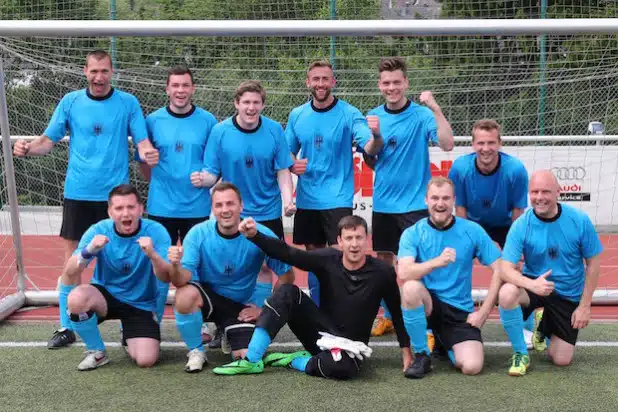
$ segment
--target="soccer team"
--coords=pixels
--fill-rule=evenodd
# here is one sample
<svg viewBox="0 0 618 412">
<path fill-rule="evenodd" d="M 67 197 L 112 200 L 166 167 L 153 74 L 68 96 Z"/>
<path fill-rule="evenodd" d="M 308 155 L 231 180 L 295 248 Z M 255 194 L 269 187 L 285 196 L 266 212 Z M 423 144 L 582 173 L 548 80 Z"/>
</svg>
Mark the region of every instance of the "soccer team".
<svg viewBox="0 0 618 412">
<path fill-rule="evenodd" d="M 191 71 L 182 65 L 169 69 L 166 87 L 169 104 L 145 117 L 135 96 L 111 87 L 112 63 L 106 51 L 89 52 L 84 69 L 88 87 L 63 96 L 42 136 L 31 142 L 18 140 L 13 147 L 15 156 L 43 156 L 69 131 L 70 141 L 61 233 L 67 262 L 58 281 L 61 328 L 52 335 L 48 348 L 66 347 L 79 336 L 88 348 L 78 370 L 91 370 L 110 362 L 97 325 L 108 319 L 120 319 L 123 345 L 137 365 L 150 368 L 159 358 L 160 324 L 171 283 L 176 289 L 174 307 L 176 326 L 189 351 L 185 372 L 200 372 L 208 361 L 202 331 L 204 322 L 215 322 L 222 350 L 232 355 L 233 362 L 213 368 L 217 375 L 261 373 L 265 366 L 289 367 L 313 376 L 340 379 L 355 378 L 371 352 L 368 338 L 394 330 L 402 353 L 402 371 L 407 378 L 422 378 L 432 370 L 432 362 L 443 355 L 464 374 L 477 375 L 483 368 L 484 356 L 481 329 L 495 305 L 513 350 L 509 375 L 525 376 L 530 364 L 523 323 L 537 320 L 531 344 L 558 365 L 571 364 L 579 330 L 588 325 L 593 294 L 599 277 L 601 242 L 587 214 L 558 201 L 561 186 L 548 170 L 538 170 L 529 178 L 521 161 L 501 151 L 500 125 L 492 120 L 477 120 L 472 129 L 474 152 L 456 159 L 448 177 L 430 177 L 429 143 L 449 152 L 455 146 L 451 127 L 430 91 L 424 91 L 415 104 L 409 96 L 405 60 L 387 57 L 380 62 L 378 86 L 386 102 L 365 115 L 331 93 L 337 82 L 329 62 L 317 61 L 308 66 L 306 84 L 312 99 L 291 111 L 286 128 L 262 114 L 267 95 L 259 81 L 241 82 L 234 97 L 235 115 L 218 123 L 212 114 L 192 103 L 195 85 Z M 375 171 L 371 241 L 378 258 L 371 257 L 366 220 L 353 214 L 353 147 Z M 483 306 L 475 310 L 472 295 L 472 266 L 475 258 L 494 272 Z M 136 158 L 149 185 L 147 213 L 137 190 L 129 182 L 129 135 L 136 146 Z M 271 342 L 286 323 L 303 345 L 304 351 L 266 354 Z M 281 217 L 294 215 L 293 241 L 305 250 L 286 245 Z M 309 271 L 309 296 L 294 284 L 294 267 Z M 82 285 L 81 274 L 96 257 L 92 282 Z M 371 330 L 381 304 L 386 313 Z M 292 172 L 298 176 L 295 202 Z"/>
</svg>

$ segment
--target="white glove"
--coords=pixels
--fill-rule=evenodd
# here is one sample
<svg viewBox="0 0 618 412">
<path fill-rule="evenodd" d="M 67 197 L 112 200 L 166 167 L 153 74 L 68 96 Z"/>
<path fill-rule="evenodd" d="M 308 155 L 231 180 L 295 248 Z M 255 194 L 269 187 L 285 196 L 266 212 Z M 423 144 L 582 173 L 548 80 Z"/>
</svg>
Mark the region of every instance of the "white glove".
<svg viewBox="0 0 618 412">
<path fill-rule="evenodd" d="M 322 350 L 329 350 L 331 353 L 335 361 L 341 360 L 341 350 L 345 351 L 350 357 L 362 360 L 370 357 L 372 353 L 372 349 L 361 341 L 355 341 L 342 337 L 336 336 L 326 332 L 319 332 L 321 338 L 316 341 L 316 345 Z"/>
</svg>

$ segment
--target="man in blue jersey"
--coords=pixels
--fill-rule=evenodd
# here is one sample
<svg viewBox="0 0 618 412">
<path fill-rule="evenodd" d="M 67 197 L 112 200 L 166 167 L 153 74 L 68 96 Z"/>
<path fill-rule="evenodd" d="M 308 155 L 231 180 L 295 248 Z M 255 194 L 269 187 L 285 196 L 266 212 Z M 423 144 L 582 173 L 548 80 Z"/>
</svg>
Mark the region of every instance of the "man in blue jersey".
<svg viewBox="0 0 618 412">
<path fill-rule="evenodd" d="M 166 228 L 173 244 L 184 238 L 192 226 L 210 218 L 210 194 L 208 189 L 199 185 L 199 174 L 203 167 L 203 158 L 208 138 L 213 127 L 217 122 L 212 114 L 192 103 L 192 97 L 195 91 L 192 73 L 186 66 L 178 65 L 169 69 L 165 92 L 169 98 L 169 105 L 159 109 L 149 115 L 146 120 L 149 138 L 154 147 L 144 153 L 152 161 L 140 163 L 142 173 L 149 182 L 147 209 L 149 219 L 157 221 Z M 170 283 L 161 283 L 157 312 L 161 320 Z M 135 151 L 139 161 L 139 151 Z"/>
<path fill-rule="evenodd" d="M 129 181 L 129 162 L 128 137 L 130 134 L 141 151 L 152 147 L 147 138 L 146 124 L 138 100 L 132 95 L 111 87 L 112 65 L 110 56 L 104 51 L 98 50 L 87 54 L 84 70 L 88 84 L 87 88 L 69 93 L 63 97 L 56 108 L 47 128 L 41 136 L 31 142 L 20 140 L 15 143 L 14 152 L 15 156 L 41 156 L 46 154 L 70 131 L 69 157 L 64 191 L 63 214 L 60 236 L 63 240 L 65 260 L 69 258 L 83 234 L 91 225 L 107 217 L 107 197 L 112 188 Z M 47 346 L 51 349 L 63 347 L 76 341 L 67 313 L 66 299 L 73 287 L 59 282 L 60 329 L 56 331 Z"/>
<path fill-rule="evenodd" d="M 352 147 L 354 143 L 370 155 L 376 154 L 382 147 L 382 139 L 378 129 L 371 130 L 360 111 L 346 102 L 335 97 L 331 92 L 336 83 L 331 64 L 327 61 L 315 61 L 308 67 L 306 83 L 312 97 L 310 101 L 291 110 L 286 128 L 286 138 L 295 160 L 292 170 L 298 177 L 296 201 L 298 209 L 294 219 L 293 240 L 295 244 L 303 244 L 307 250 L 312 250 L 330 245 L 337 245 L 338 223 L 342 217 L 353 214 L 354 179 Z M 319 284 L 314 274 L 310 272 L 308 280 L 312 299 L 319 305 Z"/>
<path fill-rule="evenodd" d="M 242 217 L 251 216 L 274 232 L 280 239 L 284 238 L 282 211 L 289 217 L 295 213 L 295 205 L 293 201 L 293 182 L 289 168 L 292 164 L 289 148 L 286 142 L 283 129 L 279 123 L 261 114 L 266 100 L 266 91 L 259 81 L 247 81 L 240 84 L 236 91 L 234 101 L 237 113 L 214 127 L 204 157 L 204 171 L 197 175 L 203 179 L 198 184 L 209 187 L 220 178 L 237 186 L 241 193 L 243 200 Z M 272 292 L 272 273 L 265 265 L 259 276 L 253 299 L 254 304 L 261 307 Z M 210 347 L 217 347 L 221 339 L 220 327 Z"/>
<path fill-rule="evenodd" d="M 177 327 L 189 350 L 187 363 L 184 370 L 191 373 L 201 371 L 207 359 L 201 335 L 201 326 L 204 320 L 214 322 L 224 331 L 223 348 L 227 340 L 234 358 L 243 358 L 253 331 L 255 322 L 262 309 L 248 304 L 256 287 L 256 281 L 263 262 L 279 276 L 277 285 L 294 282 L 293 269 L 288 265 L 267 257 L 258 247 L 241 235 L 238 229 L 243 204 L 240 191 L 235 185 L 226 182 L 217 184 L 212 190 L 212 208 L 215 218 L 197 225 L 190 230 L 182 246 L 173 246 L 169 249 L 168 258 L 172 266 L 171 281 L 177 289 L 175 299 L 175 311 Z M 274 233 L 264 225 L 259 224 L 260 231 L 269 236 L 276 237 Z"/>
<path fill-rule="evenodd" d="M 78 248 L 67 262 L 61 278 L 63 284 L 76 286 L 68 296 L 68 308 L 73 328 L 85 343 L 87 350 L 85 357 L 78 366 L 79 371 L 93 370 L 110 362 L 97 325 L 107 319 L 121 319 L 124 337 L 127 341 L 129 356 L 141 367 L 151 367 L 159 358 L 160 331 L 156 316 L 157 280 L 168 283 L 171 266 L 165 258 L 171 244 L 170 238 L 163 226 L 156 222 L 142 218 L 144 208 L 137 190 L 131 185 L 123 184 L 110 191 L 108 212 L 110 217 L 91 226 L 81 238 Z M 78 285 L 81 274 L 91 260 L 96 257 L 96 265 L 90 285 Z"/>
<path fill-rule="evenodd" d="M 426 199 L 430 215 L 404 231 L 401 237 L 398 258 L 398 276 L 404 283 L 401 288 L 404 323 L 415 351 L 415 360 L 405 372 L 407 378 L 422 378 L 432 369 L 430 353 L 427 343 L 426 332 L 428 325 L 447 351 L 453 365 L 467 375 L 476 375 L 482 370 L 484 359 L 482 339 L 480 330 L 496 303 L 501 282 L 499 273 L 500 251 L 478 223 L 453 216 L 455 198 L 454 185 L 449 179 L 442 177 L 431 178 L 428 184 Z M 475 258 L 493 270 L 493 274 L 487 297 L 480 309 L 475 312 L 472 297 L 472 267 Z"/>
<path fill-rule="evenodd" d="M 539 330 L 550 339 L 548 354 L 554 365 L 565 366 L 571 364 L 579 331 L 589 324 L 593 293 L 598 283 L 602 245 L 590 218 L 583 211 L 559 202 L 560 185 L 551 171 L 543 170 L 534 173 L 530 179 L 529 192 L 532 208 L 528 210 L 514 222 L 508 234 L 503 252 L 501 275 L 504 283 L 499 293 L 500 317 L 513 348 L 512 362 L 508 373 L 512 376 L 524 376 L 530 366 L 530 360 L 523 333 L 523 322 L 536 308 L 543 307 L 544 311 Z M 523 255 L 524 267 L 519 272 L 518 265 Z"/>
<path fill-rule="evenodd" d="M 420 105 L 413 102 L 407 96 L 409 84 L 407 76 L 407 67 L 404 59 L 397 57 L 382 59 L 378 66 L 379 77 L 378 86 L 386 103 L 368 112 L 368 119 L 383 135 L 384 145 L 375 158 L 371 159 L 364 155 L 366 161 L 375 171 L 372 219 L 372 234 L 373 248 L 379 258 L 393 265 L 398 251 L 400 238 L 403 231 L 428 215 L 424 199 L 427 184 L 431 177 L 429 151 L 429 144 L 436 144 L 444 151 L 452 150 L 454 143 L 452 129 L 430 91 L 424 91 L 419 97 Z M 394 330 L 390 315 L 385 307 L 385 314 L 372 331 L 372 336 L 379 336 Z"/>
</svg>

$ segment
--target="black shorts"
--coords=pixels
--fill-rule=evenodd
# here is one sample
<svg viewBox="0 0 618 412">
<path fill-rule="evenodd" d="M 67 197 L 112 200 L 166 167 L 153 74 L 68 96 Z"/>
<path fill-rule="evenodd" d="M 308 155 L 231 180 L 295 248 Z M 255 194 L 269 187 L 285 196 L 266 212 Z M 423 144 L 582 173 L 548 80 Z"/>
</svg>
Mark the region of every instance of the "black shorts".
<svg viewBox="0 0 618 412">
<path fill-rule="evenodd" d="M 276 219 L 257 221 L 259 223 L 265 226 L 271 230 L 279 239 L 283 240 L 284 238 L 284 230 L 283 225 L 282 218 L 276 218 Z"/>
<path fill-rule="evenodd" d="M 106 320 L 116 319 L 121 320 L 123 337 L 126 339 L 137 338 L 152 338 L 161 341 L 160 330 L 156 313 L 143 310 L 123 302 L 114 297 L 104 286 L 93 284 L 93 286 L 102 294 L 106 301 L 108 310 L 107 315 L 103 318 L 99 318 L 99 324 Z"/>
<path fill-rule="evenodd" d="M 450 350 L 456 344 L 466 341 L 477 341 L 482 342 L 481 330 L 466 323 L 469 313 L 446 303 L 440 300 L 435 294 L 430 292 L 432 300 L 432 312 L 427 320 L 428 326 L 433 332 L 436 339 L 446 350 Z"/>
<path fill-rule="evenodd" d="M 420 220 L 428 216 L 428 210 L 420 210 L 404 213 L 390 213 L 372 212 L 372 241 L 373 249 L 377 252 L 391 252 L 396 255 L 398 254 L 400 238 L 404 230 L 412 226 Z"/>
<path fill-rule="evenodd" d="M 190 281 L 188 284 L 198 289 L 203 301 L 202 310 L 203 320 L 213 322 L 217 325 L 217 328 L 222 328 L 233 351 L 247 348 L 255 327 L 255 322 L 245 322 L 238 320 L 238 315 L 247 305 L 240 303 L 216 293 L 212 289 L 208 284 L 194 281 Z"/>
<path fill-rule="evenodd" d="M 523 319 L 527 319 L 537 308 L 544 307 L 542 319 L 538 329 L 547 337 L 554 335 L 568 343 L 575 345 L 577 341 L 578 333 L 578 329 L 573 328 L 571 322 L 571 316 L 578 306 L 578 303 L 569 300 L 553 292 L 547 296 L 539 296 L 528 290 L 526 290 L 530 300 L 530 304 L 526 307 L 522 307 Z"/>
<path fill-rule="evenodd" d="M 294 217 L 293 242 L 300 245 L 336 245 L 338 234 L 338 223 L 342 218 L 353 214 L 353 208 L 335 208 L 333 209 L 320 210 L 306 209 L 298 209 Z"/>
<path fill-rule="evenodd" d="M 505 244 L 507 235 L 510 229 L 510 226 L 502 227 L 492 227 L 482 226 L 490 237 L 494 242 L 498 243 L 498 244 L 502 250 Z"/>
<path fill-rule="evenodd" d="M 62 223 L 60 233 L 61 238 L 73 241 L 79 241 L 89 227 L 98 222 L 109 217 L 108 212 L 108 203 L 105 201 L 87 201 L 67 199 L 65 198 L 63 204 L 63 210 Z"/>
<path fill-rule="evenodd" d="M 165 227 L 171 239 L 171 244 L 175 245 L 177 242 L 179 234 L 181 242 L 183 241 L 187 233 L 192 227 L 209 219 L 209 217 L 191 218 L 177 218 L 161 217 L 153 215 L 148 215 L 148 218 L 161 224 Z"/>
</svg>

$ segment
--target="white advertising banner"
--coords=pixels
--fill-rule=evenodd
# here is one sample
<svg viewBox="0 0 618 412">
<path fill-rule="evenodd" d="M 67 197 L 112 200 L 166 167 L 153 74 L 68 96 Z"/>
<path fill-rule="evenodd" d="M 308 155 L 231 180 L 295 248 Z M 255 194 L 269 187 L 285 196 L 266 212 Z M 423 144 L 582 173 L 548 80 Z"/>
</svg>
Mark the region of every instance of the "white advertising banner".
<svg viewBox="0 0 618 412">
<path fill-rule="evenodd" d="M 529 174 L 539 169 L 550 169 L 558 179 L 561 187 L 561 200 L 588 213 L 594 224 L 598 226 L 618 226 L 618 197 L 615 190 L 618 171 L 618 146 L 505 146 L 502 151 L 521 159 Z M 355 154 L 355 184 L 354 213 L 363 217 L 371 224 L 373 184 L 373 171 L 365 165 L 360 155 Z M 471 147 L 456 147 L 452 152 L 444 152 L 432 146 L 430 153 L 432 176 L 447 176 L 453 162 L 457 157 L 472 152 Z M 292 230 L 293 218 L 284 218 L 285 230 Z"/>
</svg>

